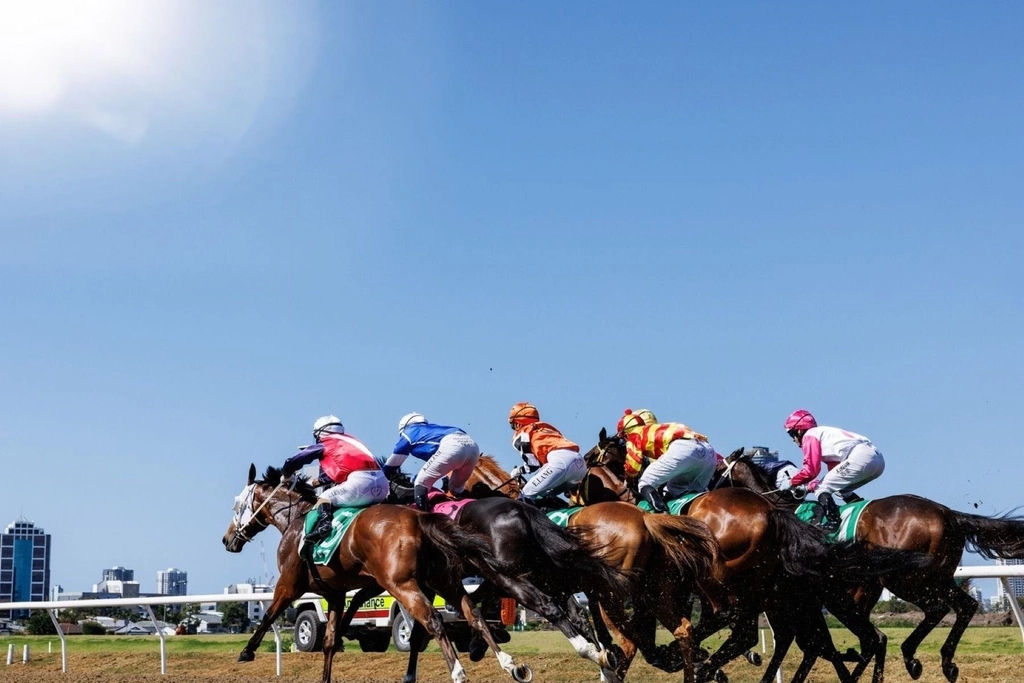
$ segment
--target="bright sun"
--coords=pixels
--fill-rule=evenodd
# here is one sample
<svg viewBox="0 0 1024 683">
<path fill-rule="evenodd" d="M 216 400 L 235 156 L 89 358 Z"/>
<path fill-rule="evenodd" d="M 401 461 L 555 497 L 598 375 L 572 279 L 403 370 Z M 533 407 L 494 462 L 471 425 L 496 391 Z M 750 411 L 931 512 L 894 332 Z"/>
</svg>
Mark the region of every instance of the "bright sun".
<svg viewBox="0 0 1024 683">
<path fill-rule="evenodd" d="M 162 1 L 102 0 L 6 0 L 0 3 L 0 114 L 29 115 L 47 112 L 62 104 L 74 106 L 75 91 L 84 87 L 101 88 L 116 87 L 117 81 L 144 81 L 157 71 L 176 28 L 171 5 Z"/>
</svg>

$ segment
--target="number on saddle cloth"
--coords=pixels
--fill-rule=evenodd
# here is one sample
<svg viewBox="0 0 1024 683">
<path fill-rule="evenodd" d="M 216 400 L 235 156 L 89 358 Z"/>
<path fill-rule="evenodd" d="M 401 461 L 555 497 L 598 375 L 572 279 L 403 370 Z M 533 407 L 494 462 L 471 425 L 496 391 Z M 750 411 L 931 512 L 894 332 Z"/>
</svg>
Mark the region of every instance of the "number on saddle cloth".
<svg viewBox="0 0 1024 683">
<path fill-rule="evenodd" d="M 315 564 L 324 565 L 328 563 L 340 544 L 346 532 L 356 518 L 365 508 L 343 508 L 335 508 L 331 534 L 324 540 L 314 545 L 312 552 L 312 560 Z M 299 547 L 299 552 L 301 555 L 306 544 L 305 536 L 311 532 L 316 525 L 319 511 L 315 508 L 305 516 L 303 540 Z"/>
</svg>

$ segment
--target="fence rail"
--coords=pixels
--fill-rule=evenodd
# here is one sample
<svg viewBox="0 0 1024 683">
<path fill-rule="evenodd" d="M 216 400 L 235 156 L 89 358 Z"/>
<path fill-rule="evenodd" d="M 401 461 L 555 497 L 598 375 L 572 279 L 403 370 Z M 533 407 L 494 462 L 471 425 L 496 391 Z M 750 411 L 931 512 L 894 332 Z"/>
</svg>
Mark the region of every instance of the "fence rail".
<svg viewBox="0 0 1024 683">
<path fill-rule="evenodd" d="M 152 606 L 201 603 L 250 602 L 270 603 L 273 598 L 273 593 L 253 593 L 249 594 L 216 594 L 135 598 L 127 598 L 0 603 L 0 612 L 11 610 L 47 610 L 61 641 L 62 672 L 67 672 L 67 660 L 66 637 L 58 622 L 57 611 L 61 609 L 96 607 L 141 606 L 145 608 L 156 629 L 160 642 L 161 674 L 166 674 L 166 646 L 165 635 L 156 627 L 157 621 Z M 998 566 L 959 566 L 955 574 L 956 578 L 994 578 L 1000 580 L 1009 598 L 1010 606 L 1016 619 L 1024 642 L 1024 615 L 1010 588 L 1009 578 L 1024 577 L 1024 565 Z M 276 653 L 276 673 L 279 678 L 282 674 L 282 660 L 281 637 L 279 628 L 276 623 L 271 626 L 274 633 Z"/>
</svg>

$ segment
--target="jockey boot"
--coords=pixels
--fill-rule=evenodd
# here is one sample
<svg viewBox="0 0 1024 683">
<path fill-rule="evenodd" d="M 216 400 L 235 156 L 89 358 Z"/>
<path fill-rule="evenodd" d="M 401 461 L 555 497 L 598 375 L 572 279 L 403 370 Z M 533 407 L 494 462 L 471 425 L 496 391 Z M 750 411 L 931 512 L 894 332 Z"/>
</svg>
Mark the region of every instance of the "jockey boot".
<svg viewBox="0 0 1024 683">
<path fill-rule="evenodd" d="M 414 490 L 414 501 L 417 508 L 422 511 L 428 511 L 428 488 L 423 485 L 415 485 Z"/>
<path fill-rule="evenodd" d="M 829 533 L 833 533 L 837 531 L 841 523 L 841 517 L 839 509 L 831 494 L 827 493 L 823 493 L 818 496 L 818 503 L 822 506 L 824 513 L 824 518 L 821 523 L 821 528 Z"/>
<path fill-rule="evenodd" d="M 669 509 L 662 496 L 658 490 L 654 486 L 647 485 L 640 490 L 640 494 L 648 503 L 651 507 L 653 512 L 658 513 L 668 513 Z"/>
<path fill-rule="evenodd" d="M 317 508 L 318 516 L 316 525 L 306 537 L 306 541 L 317 543 L 324 541 L 329 537 L 333 529 L 332 525 L 333 521 L 333 506 L 329 503 L 321 503 Z"/>
</svg>

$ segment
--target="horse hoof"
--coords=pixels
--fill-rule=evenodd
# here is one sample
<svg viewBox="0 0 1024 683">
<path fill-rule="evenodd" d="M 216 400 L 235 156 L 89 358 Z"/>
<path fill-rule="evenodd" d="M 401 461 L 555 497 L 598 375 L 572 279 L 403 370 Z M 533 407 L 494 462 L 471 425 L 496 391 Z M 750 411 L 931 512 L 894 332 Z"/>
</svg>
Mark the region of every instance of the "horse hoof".
<svg viewBox="0 0 1024 683">
<path fill-rule="evenodd" d="M 762 659 L 760 654 L 752 651 L 748 651 L 745 656 L 748 662 L 752 665 L 756 667 L 762 667 Z"/>
<path fill-rule="evenodd" d="M 530 683 L 533 679 L 533 672 L 531 667 L 525 664 L 521 664 L 516 666 L 513 670 L 512 675 L 513 679 L 519 683 Z"/>
<path fill-rule="evenodd" d="M 728 683 L 729 679 L 725 672 L 720 669 L 716 671 L 714 676 L 716 683 Z"/>
<path fill-rule="evenodd" d="M 253 651 L 246 650 L 242 650 L 239 655 L 237 661 L 240 662 L 249 662 L 254 661 L 255 656 Z"/>
<path fill-rule="evenodd" d="M 916 680 L 920 678 L 922 674 L 922 666 L 919 660 L 915 658 L 905 662 L 907 670 L 912 679 Z"/>
<path fill-rule="evenodd" d="M 959 672 L 958 666 L 952 663 L 943 666 L 943 672 L 949 683 L 954 683 L 958 680 Z"/>
<path fill-rule="evenodd" d="M 606 662 L 606 667 L 613 670 L 617 669 L 619 660 L 615 652 L 611 650 L 605 650 L 604 655 Z"/>
</svg>

